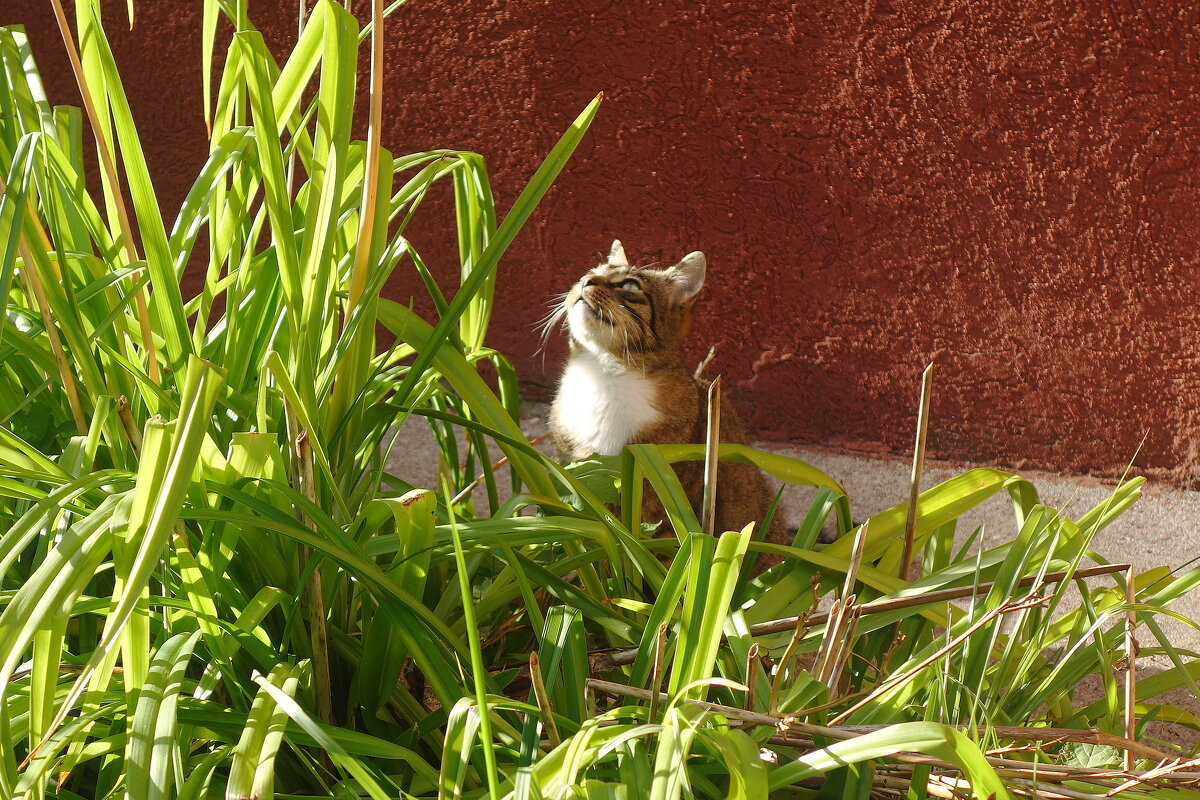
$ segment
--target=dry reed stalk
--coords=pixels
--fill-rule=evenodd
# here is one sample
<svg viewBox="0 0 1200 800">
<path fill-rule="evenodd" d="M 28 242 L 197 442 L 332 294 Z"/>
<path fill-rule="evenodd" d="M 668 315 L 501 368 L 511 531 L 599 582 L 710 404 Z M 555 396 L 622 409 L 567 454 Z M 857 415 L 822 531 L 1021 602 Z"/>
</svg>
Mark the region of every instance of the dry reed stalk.
<svg viewBox="0 0 1200 800">
<path fill-rule="evenodd" d="M 1049 597 L 1031 597 L 1017 601 L 1005 603 L 982 615 L 965 630 L 906 672 L 883 681 L 866 696 L 833 718 L 834 723 L 845 721 L 850 715 L 864 707 L 884 693 L 893 689 L 912 679 L 921 671 L 954 650 L 978 631 L 1005 614 L 1031 607 L 1047 601 Z"/>
<path fill-rule="evenodd" d="M 131 413 L 128 398 L 122 394 L 117 400 L 117 412 L 119 421 L 136 456 L 140 456 L 142 445 L 142 436 Z"/>
<path fill-rule="evenodd" d="M 745 670 L 745 684 L 747 688 L 745 699 L 745 708 L 748 710 L 753 710 L 756 693 L 758 677 L 757 663 L 759 658 L 759 652 L 760 648 L 757 643 L 753 643 L 747 651 Z"/>
<path fill-rule="evenodd" d="M 807 617 L 796 617 L 794 632 L 781 656 L 778 661 L 775 674 L 772 680 L 772 685 L 769 703 L 769 713 L 775 713 L 777 706 L 779 693 L 781 690 L 787 665 L 802 640 L 807 629 Z M 798 671 L 793 667 L 793 673 Z"/>
<path fill-rule="evenodd" d="M 687 699 L 682 701 L 731 719 L 777 729 L 784 738 L 796 734 L 840 740 L 850 739 L 893 726 L 885 724 L 855 725 L 818 725 L 799 721 L 792 715 L 770 715 L 706 701 Z M 1123 737 L 1092 730 L 1061 728 L 1042 728 L 1015 726 L 994 726 L 988 729 L 1000 739 L 1019 741 L 1067 742 L 1103 745 L 1129 750 L 1141 757 L 1159 762 L 1172 761 L 1168 755 L 1149 746 Z M 588 678 L 587 684 L 592 690 L 609 694 L 649 700 L 652 692 L 614 682 Z M 1080 767 L 1067 767 L 1038 765 L 1039 772 L 1044 769 L 1070 772 L 1074 775 L 1109 777 L 1124 777 L 1126 772 Z M 990 764 L 1013 767 L 1033 767 L 1029 762 L 988 757 Z M 1174 773 L 1189 780 L 1200 780 L 1200 772 L 1194 773 Z M 913 763 L 931 763 L 937 760 L 918 755 L 924 760 Z M 660 692 L 660 701 L 671 701 L 666 692 Z M 959 730 L 968 730 L 966 725 L 949 725 Z"/>
<path fill-rule="evenodd" d="M 537 652 L 530 653 L 529 663 L 530 677 L 537 706 L 538 706 L 547 737 L 552 747 L 556 747 L 562 742 L 554 719 L 544 679 L 540 671 L 540 665 Z"/>
<path fill-rule="evenodd" d="M 709 536 L 714 533 L 718 469 L 718 451 L 720 440 L 721 378 L 719 375 L 709 386 L 704 471 L 704 482 L 702 528 Z"/>
<path fill-rule="evenodd" d="M 101 167 L 110 186 L 127 259 L 130 264 L 139 260 L 134 244 L 133 229 L 118 178 L 114 158 L 106 140 L 101 132 L 103 128 L 82 65 L 78 49 L 71 34 L 61 0 L 51 0 L 58 27 L 95 137 Z M 142 288 L 137 285 L 142 274 L 138 271 L 131 274 L 130 279 L 134 288 L 134 299 L 142 340 L 142 346 L 148 357 L 148 376 L 153 383 L 160 384 L 161 378 L 156 352 L 154 348 L 147 303 Z"/>
<path fill-rule="evenodd" d="M 860 526 L 856 531 L 851 557 L 839 599 L 834 602 L 814 667 L 813 677 L 830 688 L 830 699 L 836 698 L 839 679 L 852 647 L 861 614 L 860 607 L 856 605 L 857 596 L 854 591 L 863 556 L 869 523 Z"/>
<path fill-rule="evenodd" d="M 1124 693 L 1125 737 L 1134 740 L 1136 732 L 1136 664 L 1138 652 L 1138 645 L 1135 638 L 1136 612 L 1132 609 L 1136 601 L 1135 573 L 1132 565 L 1127 570 L 1125 583 L 1127 608 L 1125 619 L 1124 644 L 1127 667 L 1124 678 Z M 1134 767 L 1133 754 L 1126 749 L 1124 756 L 1124 766 L 1127 771 L 1132 771 Z"/>
<path fill-rule="evenodd" d="M 944 589 L 906 597 L 871 601 L 859 605 L 860 613 L 865 615 L 941 603 L 985 593 L 994 585 L 989 582 L 977 585 Z M 750 636 L 764 636 L 792 630 L 801 622 L 812 628 L 829 622 L 829 612 L 817 612 L 812 614 L 765 621 L 752 625 L 748 628 Z M 1067 579 L 1075 580 L 1126 571 L 1131 566 L 1127 564 L 1111 564 L 1074 570 L 1049 573 L 1041 577 L 1042 584 L 1057 583 Z M 595 653 L 595 672 L 608 671 L 633 662 L 639 653 L 637 647 L 610 653 Z M 1020 580 L 1017 585 L 1023 587 L 1030 587 L 1039 581 L 1038 577 L 1030 576 Z"/>
<path fill-rule="evenodd" d="M 34 264 L 25 235 L 21 234 L 18 238 L 18 247 L 24 263 L 24 268 L 20 273 L 34 297 L 50 344 L 54 360 L 65 390 L 77 430 L 81 434 L 86 434 L 88 427 L 73 374 L 52 315 L 48 300 Z"/>
<path fill-rule="evenodd" d="M 899 575 L 902 580 L 908 581 L 912 563 L 915 538 L 916 521 L 919 515 L 919 500 L 924 462 L 931 396 L 933 363 L 932 362 L 923 370 L 921 396 L 918 413 L 916 437 L 910 484 L 910 490 L 906 521 L 904 544 Z"/>
<path fill-rule="evenodd" d="M 650 699 L 650 705 L 648 713 L 648 721 L 652 723 L 656 720 L 659 701 L 658 690 L 662 685 L 666 646 L 668 635 L 668 627 L 667 623 L 661 623 L 656 633 L 654 657 L 650 684 L 654 692 Z"/>
</svg>

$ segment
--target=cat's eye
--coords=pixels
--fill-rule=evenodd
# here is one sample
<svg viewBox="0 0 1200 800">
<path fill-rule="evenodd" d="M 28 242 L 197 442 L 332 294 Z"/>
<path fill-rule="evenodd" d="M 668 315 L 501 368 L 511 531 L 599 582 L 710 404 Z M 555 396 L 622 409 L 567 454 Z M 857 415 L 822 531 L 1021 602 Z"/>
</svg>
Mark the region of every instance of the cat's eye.
<svg viewBox="0 0 1200 800">
<path fill-rule="evenodd" d="M 627 291 L 637 291 L 641 290 L 641 286 L 639 282 L 633 279 L 626 279 L 620 283 L 618 288 Z"/>
</svg>

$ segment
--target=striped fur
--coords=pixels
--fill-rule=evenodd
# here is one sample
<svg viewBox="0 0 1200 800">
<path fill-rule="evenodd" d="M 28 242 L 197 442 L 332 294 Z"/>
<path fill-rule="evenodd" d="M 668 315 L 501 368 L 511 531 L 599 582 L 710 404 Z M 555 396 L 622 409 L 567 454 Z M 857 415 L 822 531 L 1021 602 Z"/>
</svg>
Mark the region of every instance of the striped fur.
<svg viewBox="0 0 1200 800">
<path fill-rule="evenodd" d="M 614 455 L 631 443 L 692 443 L 705 441 L 704 406 L 708 383 L 695 379 L 682 362 L 682 343 L 691 323 L 693 306 L 705 280 L 706 262 L 703 254 L 695 251 L 667 270 L 631 266 L 618 240 L 606 261 L 585 273 L 567 293 L 547 320 L 546 332 L 563 322 L 570 336 L 570 353 L 551 412 L 551 431 L 560 460 L 576 460 L 593 454 Z M 749 465 L 722 463 L 718 474 L 717 529 L 739 529 L 751 521 L 761 521 L 773 497 L 763 474 Z M 702 493 L 702 466 L 698 461 L 676 465 L 676 471 L 694 507 L 699 507 Z M 722 406 L 722 441 L 745 443 L 744 428 L 728 401 Z M 662 506 L 649 492 L 642 517 L 651 522 L 663 519 Z M 787 534 L 778 515 L 767 537 L 772 541 L 785 542 Z"/>
</svg>

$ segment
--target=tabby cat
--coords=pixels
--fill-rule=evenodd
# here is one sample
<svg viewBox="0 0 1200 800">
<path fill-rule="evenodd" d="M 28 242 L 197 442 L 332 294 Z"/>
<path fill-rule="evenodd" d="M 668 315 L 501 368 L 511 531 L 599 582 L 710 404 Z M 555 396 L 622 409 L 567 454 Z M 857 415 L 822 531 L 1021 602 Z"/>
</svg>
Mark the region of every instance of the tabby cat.
<svg viewBox="0 0 1200 800">
<path fill-rule="evenodd" d="M 570 339 L 570 353 L 552 406 L 550 428 L 558 457 L 563 461 L 577 460 L 593 454 L 616 455 L 629 443 L 671 444 L 705 442 L 708 382 L 695 377 L 682 363 L 682 343 L 690 325 L 694 303 L 704 283 L 707 262 L 702 252 L 692 252 L 667 270 L 631 266 L 619 240 L 614 242 L 606 262 L 586 272 L 565 296 L 549 320 L 548 328 L 564 318 Z M 714 531 L 739 530 L 752 521 L 761 523 L 774 497 L 763 474 L 749 464 L 719 463 Z M 701 508 L 703 489 L 703 462 L 681 462 L 674 467 L 694 508 Z M 723 442 L 745 443 L 745 429 L 728 401 L 721 406 L 720 434 Z M 661 504 L 648 490 L 642 518 L 650 523 L 665 518 Z M 780 515 L 776 513 L 767 537 L 770 542 L 791 542 Z"/>
</svg>

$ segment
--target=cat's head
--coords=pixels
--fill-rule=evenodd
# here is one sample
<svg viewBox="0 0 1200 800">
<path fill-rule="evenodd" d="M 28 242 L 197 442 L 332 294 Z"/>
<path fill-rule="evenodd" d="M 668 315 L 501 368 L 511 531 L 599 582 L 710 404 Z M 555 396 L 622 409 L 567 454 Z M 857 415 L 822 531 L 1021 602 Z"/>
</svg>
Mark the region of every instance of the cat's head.
<svg viewBox="0 0 1200 800">
<path fill-rule="evenodd" d="M 631 266 L 620 241 L 614 241 L 607 260 L 584 274 L 568 292 L 555 316 L 565 319 L 573 344 L 599 355 L 610 355 L 622 361 L 644 362 L 647 358 L 660 355 L 677 357 L 681 341 L 690 323 L 692 307 L 704 283 L 706 268 L 706 257 L 700 252 L 692 252 L 670 268 L 656 269 Z"/>
</svg>

